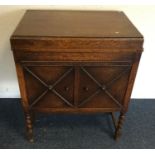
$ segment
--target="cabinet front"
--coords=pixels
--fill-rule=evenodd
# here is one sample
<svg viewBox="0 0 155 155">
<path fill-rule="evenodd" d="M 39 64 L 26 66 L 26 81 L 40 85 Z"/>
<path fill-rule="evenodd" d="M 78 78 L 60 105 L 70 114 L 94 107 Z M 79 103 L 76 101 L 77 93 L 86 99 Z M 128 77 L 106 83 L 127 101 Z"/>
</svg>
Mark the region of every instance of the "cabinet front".
<svg viewBox="0 0 155 155">
<path fill-rule="evenodd" d="M 43 63 L 34 62 L 32 63 L 23 63 L 22 66 L 24 73 L 25 82 L 27 95 L 29 103 L 30 108 L 46 109 L 50 109 L 52 110 L 57 109 L 63 110 L 61 109 L 68 110 L 91 109 L 101 109 L 105 111 L 109 109 L 109 111 L 113 109 L 116 110 L 123 108 L 123 100 L 127 87 L 131 68 L 131 64 L 126 62 L 108 62 L 76 63 L 47 63 L 43 62 Z"/>
</svg>

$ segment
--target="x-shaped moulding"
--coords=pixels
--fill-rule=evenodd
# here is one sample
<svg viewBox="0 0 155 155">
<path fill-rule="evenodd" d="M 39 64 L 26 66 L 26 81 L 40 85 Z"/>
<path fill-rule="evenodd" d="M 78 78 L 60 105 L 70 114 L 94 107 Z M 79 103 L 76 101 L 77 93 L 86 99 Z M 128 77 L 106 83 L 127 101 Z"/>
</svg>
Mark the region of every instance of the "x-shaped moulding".
<svg viewBox="0 0 155 155">
<path fill-rule="evenodd" d="M 34 105 L 38 103 L 41 98 L 43 98 L 48 91 L 51 91 L 66 103 L 68 106 L 72 107 L 75 105 L 73 105 L 59 93 L 54 89 L 55 86 L 70 73 L 73 69 L 73 67 L 72 67 L 69 69 L 62 75 L 51 85 L 49 85 L 45 82 L 37 75 L 33 72 L 26 66 L 24 66 L 25 70 L 28 72 L 36 79 L 47 88 L 47 89 L 34 100 L 30 106 L 31 109 Z"/>
<path fill-rule="evenodd" d="M 26 66 L 24 66 L 25 70 L 28 72 L 43 85 L 44 85 L 47 89 L 34 100 L 30 106 L 31 109 L 35 104 L 37 104 L 42 97 L 43 99 L 43 95 L 44 97 L 48 91 L 51 91 L 66 103 L 68 106 L 73 107 L 75 106 L 66 99 L 59 93 L 54 89 L 55 86 L 70 73 L 73 69 L 73 67 L 72 67 L 68 70 L 62 75 L 51 85 L 49 85 L 45 82 L 37 75 L 33 72 Z M 80 106 L 84 104 L 88 101 L 90 100 L 98 94 L 101 90 L 105 92 L 119 107 L 122 107 L 121 103 L 114 97 L 113 96 L 107 89 L 107 88 L 117 80 L 129 70 L 130 68 L 128 67 L 119 74 L 116 77 L 106 84 L 101 84 L 83 67 L 80 68 L 85 72 L 87 76 L 93 80 L 99 87 L 99 89 L 98 89 L 91 95 L 87 98 L 82 101 L 82 102 L 78 104 Z"/>
<path fill-rule="evenodd" d="M 86 73 L 86 75 L 94 81 L 99 87 L 94 93 L 87 98 L 85 99 L 80 103 L 79 102 L 79 106 L 83 105 L 84 104 L 96 96 L 100 91 L 104 91 L 106 95 L 110 97 L 120 108 L 122 108 L 122 104 L 114 97 L 113 96 L 107 89 L 107 88 L 117 80 L 128 71 L 129 71 L 130 68 L 128 67 L 120 73 L 114 78 L 109 82 L 106 84 L 99 84 L 101 83 L 97 81 L 92 74 L 91 74 L 83 67 L 81 67 L 82 71 Z"/>
</svg>

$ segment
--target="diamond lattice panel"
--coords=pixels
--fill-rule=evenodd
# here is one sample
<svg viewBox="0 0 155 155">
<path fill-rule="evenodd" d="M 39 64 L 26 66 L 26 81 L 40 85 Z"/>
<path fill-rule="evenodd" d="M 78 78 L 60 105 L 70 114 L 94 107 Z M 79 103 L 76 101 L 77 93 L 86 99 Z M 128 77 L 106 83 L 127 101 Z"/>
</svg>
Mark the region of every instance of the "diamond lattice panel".
<svg viewBox="0 0 155 155">
<path fill-rule="evenodd" d="M 30 102 L 31 107 L 36 106 L 47 108 L 57 108 L 72 107 L 73 105 L 73 88 L 74 80 L 73 71 L 72 67 L 50 66 L 25 66 L 24 68 L 25 72 L 26 86 L 29 99 L 29 104 Z"/>
<path fill-rule="evenodd" d="M 123 66 L 109 65 L 111 66 L 107 66 L 81 67 L 80 82 L 79 102 L 79 106 L 85 108 L 105 108 L 122 107 L 122 103 L 123 99 L 125 93 L 129 75 L 130 71 L 130 66 Z M 87 90 L 83 89 L 87 86 Z"/>
</svg>

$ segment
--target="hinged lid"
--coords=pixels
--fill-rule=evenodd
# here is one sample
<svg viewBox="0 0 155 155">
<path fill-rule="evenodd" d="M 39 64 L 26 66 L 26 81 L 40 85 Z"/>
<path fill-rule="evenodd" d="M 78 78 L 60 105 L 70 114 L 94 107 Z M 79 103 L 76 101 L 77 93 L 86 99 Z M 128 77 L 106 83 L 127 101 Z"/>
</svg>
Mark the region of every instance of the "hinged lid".
<svg viewBox="0 0 155 155">
<path fill-rule="evenodd" d="M 60 11 L 38 10 L 28 10 L 17 27 L 11 38 L 12 44 L 12 49 L 22 48 L 26 49 L 27 48 L 36 48 L 37 41 L 43 41 L 47 40 L 46 46 L 47 44 L 48 49 L 53 48 L 60 48 L 65 47 L 70 48 L 68 44 L 73 41 L 75 45 L 70 47 L 73 49 L 82 48 L 87 48 L 89 38 L 90 40 L 94 39 L 94 44 L 89 47 L 97 49 L 98 44 L 99 49 L 103 49 L 104 44 L 106 40 L 108 40 L 106 44 L 107 49 L 112 46 L 114 48 L 121 48 L 123 43 L 123 48 L 127 48 L 131 47 L 131 49 L 137 48 L 137 50 L 141 50 L 142 48 L 143 37 L 140 33 L 124 14 L 123 12 L 117 11 Z M 122 42 L 120 46 L 114 46 L 120 42 Z M 130 40 L 130 46 L 125 46 L 128 44 L 128 40 Z M 107 44 L 113 40 L 114 44 Z M 20 47 L 21 40 L 24 44 Z M 58 41 L 57 45 L 52 41 Z M 99 45 L 104 41 L 103 46 Z M 51 44 L 53 46 L 48 46 Z M 79 41 L 81 42 L 79 45 Z M 40 48 L 42 47 L 40 44 Z M 27 47 L 30 46 L 32 47 Z"/>
</svg>

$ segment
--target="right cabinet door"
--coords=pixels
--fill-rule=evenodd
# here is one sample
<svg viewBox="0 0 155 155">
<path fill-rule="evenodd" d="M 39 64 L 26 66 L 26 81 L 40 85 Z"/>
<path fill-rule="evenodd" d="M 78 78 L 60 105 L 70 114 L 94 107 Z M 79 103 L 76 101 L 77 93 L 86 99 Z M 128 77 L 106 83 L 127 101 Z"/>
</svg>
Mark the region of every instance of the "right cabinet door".
<svg viewBox="0 0 155 155">
<path fill-rule="evenodd" d="M 130 73 L 131 69 L 131 64 L 127 63 L 114 63 L 110 62 L 110 63 L 95 64 L 91 65 L 86 65 L 80 66 L 80 73 L 79 86 L 78 107 L 83 108 L 96 108 L 115 109 L 121 109 L 123 105 L 123 100 L 127 87 Z"/>
</svg>

